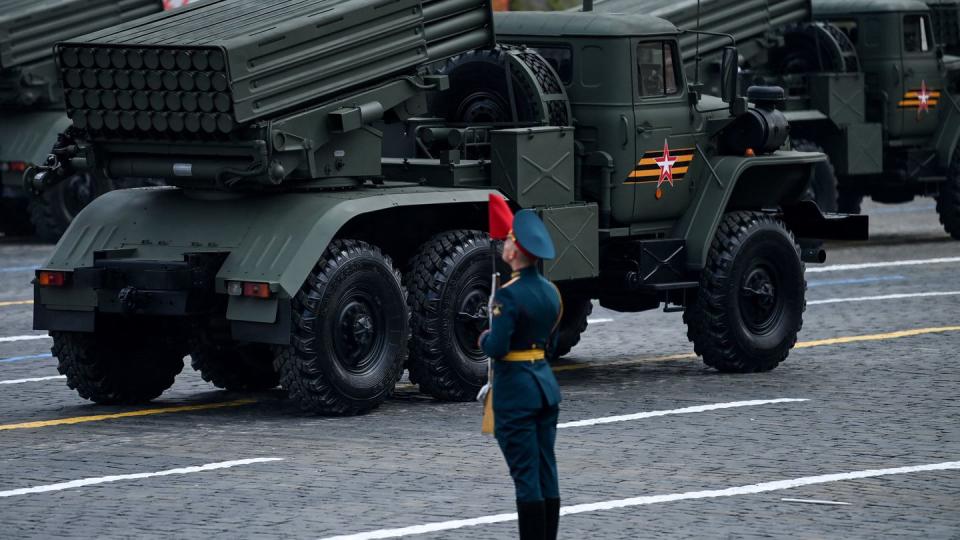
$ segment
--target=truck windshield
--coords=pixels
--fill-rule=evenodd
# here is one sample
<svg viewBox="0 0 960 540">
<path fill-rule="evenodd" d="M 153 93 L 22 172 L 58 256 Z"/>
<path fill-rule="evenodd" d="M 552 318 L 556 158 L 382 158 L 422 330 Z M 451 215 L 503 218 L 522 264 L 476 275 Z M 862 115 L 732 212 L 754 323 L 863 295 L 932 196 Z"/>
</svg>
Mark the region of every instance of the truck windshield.
<svg viewBox="0 0 960 540">
<path fill-rule="evenodd" d="M 930 32 L 926 16 L 916 15 L 908 15 L 904 17 L 904 52 L 924 52 L 931 50 Z"/>
<path fill-rule="evenodd" d="M 673 43 L 664 41 L 639 43 L 637 51 L 638 87 L 640 97 L 652 97 L 676 94 L 678 90 L 677 75 L 674 65 L 675 52 Z"/>
</svg>

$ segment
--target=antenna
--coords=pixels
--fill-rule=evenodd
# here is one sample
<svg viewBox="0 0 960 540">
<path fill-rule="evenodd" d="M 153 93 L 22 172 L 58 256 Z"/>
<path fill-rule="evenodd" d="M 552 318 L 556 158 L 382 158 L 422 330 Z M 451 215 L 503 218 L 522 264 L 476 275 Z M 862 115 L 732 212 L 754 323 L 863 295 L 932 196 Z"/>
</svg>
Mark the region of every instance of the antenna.
<svg viewBox="0 0 960 540">
<path fill-rule="evenodd" d="M 700 36 L 701 24 L 700 20 L 701 8 L 701 0 L 697 0 L 697 31 L 696 39 L 695 62 L 695 83 L 693 84 L 700 85 Z"/>
</svg>

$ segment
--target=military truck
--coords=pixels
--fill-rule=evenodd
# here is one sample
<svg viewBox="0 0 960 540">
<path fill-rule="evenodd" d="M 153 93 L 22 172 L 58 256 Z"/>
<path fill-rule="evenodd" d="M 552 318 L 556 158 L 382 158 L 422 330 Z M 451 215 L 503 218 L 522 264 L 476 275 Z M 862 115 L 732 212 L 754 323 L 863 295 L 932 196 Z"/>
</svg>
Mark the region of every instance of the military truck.
<svg viewBox="0 0 960 540">
<path fill-rule="evenodd" d="M 89 173 L 78 173 L 65 180 L 39 198 L 32 199 L 23 188 L 22 174 L 31 166 L 43 163 L 57 139 L 72 124 L 64 111 L 63 95 L 58 80 L 58 70 L 52 53 L 54 44 L 58 41 L 131 20 L 163 10 L 162 0 L 0 0 L 0 231 L 15 234 L 28 234 L 33 231 L 44 241 L 56 241 L 79 210 L 100 194 L 110 189 L 143 183 L 127 179 L 109 179 Z"/>
<path fill-rule="evenodd" d="M 942 49 L 937 46 L 935 35 L 949 36 L 951 45 L 955 42 L 956 5 L 933 2 L 935 10 L 916 0 L 799 0 L 754 0 L 746 2 L 717 1 L 701 14 L 703 29 L 733 33 L 739 38 L 743 84 L 775 84 L 786 88 L 785 114 L 790 123 L 794 148 L 826 152 L 831 162 L 820 164 L 812 182 L 812 194 L 822 209 L 858 213 L 864 194 L 884 203 L 906 202 L 923 195 L 936 198 L 938 215 L 947 233 L 960 240 L 960 157 L 956 151 L 960 138 L 960 110 L 952 91 Z M 662 1 L 597 0 L 598 11 L 635 13 L 651 11 L 681 25 L 693 27 L 698 12 L 689 6 Z M 718 42 L 715 38 L 702 44 L 701 53 L 686 60 L 688 72 L 701 70 L 707 90 L 719 86 Z M 930 21 L 939 21 L 936 35 Z M 958 65 L 957 59 L 948 59 L 951 66 Z"/>
<path fill-rule="evenodd" d="M 154 399 L 172 384 L 187 354 L 206 381 L 233 391 L 281 386 L 305 411 L 336 415 L 365 413 L 387 399 L 405 367 L 421 391 L 444 400 L 472 400 L 486 377 L 486 360 L 476 341 L 486 323 L 492 264 L 486 219 L 489 194 L 502 193 L 515 208 L 536 208 L 557 244 L 558 258 L 542 262 L 542 271 L 560 287 L 565 307 L 552 360 L 568 352 L 585 328 L 593 299 L 614 311 L 682 310 L 694 348 L 707 364 L 725 373 L 773 370 L 795 345 L 805 306 L 804 263 L 824 261 L 820 238 L 866 238 L 866 216 L 825 215 L 802 195 L 823 154 L 780 150 L 790 127 L 777 106 L 785 97 L 781 88 L 756 86 L 739 96 L 735 47 L 725 49 L 721 97 L 701 96 L 682 71 L 678 29 L 660 18 L 593 13 L 501 13 L 494 17 L 486 0 L 276 1 L 263 9 L 239 0 L 215 0 L 59 43 L 56 52 L 74 131 L 30 180 L 39 188 L 81 170 L 100 170 L 111 176 L 162 177 L 170 186 L 115 191 L 98 198 L 78 215 L 35 280 L 34 326 L 52 333 L 58 368 L 81 396 L 99 403 L 131 403 Z M 129 68 L 144 73 L 142 88 L 124 91 L 82 84 L 92 70 L 115 76 Z M 113 106 L 129 98 L 136 107 Z"/>
</svg>

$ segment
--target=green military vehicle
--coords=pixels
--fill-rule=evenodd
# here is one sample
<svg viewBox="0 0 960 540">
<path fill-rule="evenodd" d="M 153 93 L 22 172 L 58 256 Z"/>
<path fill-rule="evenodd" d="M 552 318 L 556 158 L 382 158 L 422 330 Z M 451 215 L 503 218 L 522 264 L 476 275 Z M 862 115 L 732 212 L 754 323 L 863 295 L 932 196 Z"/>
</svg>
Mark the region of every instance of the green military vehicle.
<svg viewBox="0 0 960 540">
<path fill-rule="evenodd" d="M 945 56 L 934 37 L 942 35 L 951 49 L 956 45 L 957 24 L 956 3 L 930 1 L 931 6 L 915 0 L 757 0 L 745 1 L 717 0 L 701 16 L 703 29 L 734 34 L 739 41 L 743 84 L 776 84 L 786 89 L 785 114 L 790 123 L 793 148 L 826 152 L 831 161 L 820 165 L 810 187 L 822 209 L 858 213 L 864 194 L 884 203 L 907 202 L 918 196 L 935 197 L 941 222 L 950 235 L 960 240 L 960 155 L 956 152 L 960 139 L 960 109 L 949 83 L 960 59 Z M 597 9 L 607 12 L 652 12 L 685 27 L 694 27 L 698 13 L 684 5 L 670 4 L 660 0 L 598 0 Z M 719 42 L 714 38 L 701 44 L 701 55 L 687 58 L 687 71 L 702 69 L 707 89 L 719 87 Z"/>
<path fill-rule="evenodd" d="M 43 163 L 57 139 L 72 124 L 66 114 L 55 60 L 52 53 L 55 42 L 161 11 L 163 7 L 161 0 L 0 0 L 0 230 L 9 234 L 28 234 L 32 232 L 45 241 L 56 241 L 76 214 L 95 197 L 109 189 L 138 184 L 139 182 L 112 180 L 87 173 L 77 173 L 46 192 L 41 198 L 32 198 L 23 188 L 23 173 L 31 166 Z"/>
<path fill-rule="evenodd" d="M 205 379 L 233 391 L 281 386 L 308 412 L 351 415 L 371 410 L 388 397 L 405 367 L 423 392 L 447 400 L 472 400 L 486 378 L 486 359 L 475 343 L 487 320 L 491 265 L 486 223 L 488 195 L 503 193 L 515 208 L 537 208 L 557 245 L 558 256 L 541 268 L 560 287 L 566 307 L 552 359 L 569 352 L 586 326 L 592 300 L 620 312 L 684 310 L 690 338 L 707 364 L 725 372 L 766 372 L 788 357 L 802 323 L 806 292 L 803 261 L 823 262 L 822 238 L 866 238 L 866 216 L 825 215 L 802 195 L 823 154 L 781 150 L 789 127 L 777 105 L 785 98 L 780 88 L 758 86 L 739 96 L 735 47 L 725 49 L 721 98 L 701 95 L 682 72 L 678 28 L 663 19 L 595 13 L 492 13 L 486 0 L 275 1 L 266 10 L 244 1 L 215 0 L 60 43 L 56 52 L 68 101 L 75 132 L 31 178 L 39 189 L 82 169 L 119 176 L 164 178 L 171 186 L 111 191 L 80 212 L 36 278 L 34 326 L 51 332 L 60 370 L 81 396 L 103 404 L 152 400 L 172 384 L 187 354 Z M 135 108 L 112 107 L 128 95 L 103 86 L 83 88 L 89 70 L 143 70 L 145 88 L 129 93 Z"/>
</svg>

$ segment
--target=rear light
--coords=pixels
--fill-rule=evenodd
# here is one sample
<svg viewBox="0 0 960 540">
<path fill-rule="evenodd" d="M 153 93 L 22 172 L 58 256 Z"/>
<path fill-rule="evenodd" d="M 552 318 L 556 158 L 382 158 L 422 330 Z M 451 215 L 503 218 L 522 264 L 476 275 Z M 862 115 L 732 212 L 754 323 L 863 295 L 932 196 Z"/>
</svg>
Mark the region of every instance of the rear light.
<svg viewBox="0 0 960 540">
<path fill-rule="evenodd" d="M 270 298 L 272 294 L 268 283 L 231 281 L 226 284 L 227 294 L 231 296 L 242 296 L 258 298 Z"/>
<path fill-rule="evenodd" d="M 243 296 L 259 298 L 268 298 L 271 296 L 271 292 L 267 283 L 243 282 Z"/>
<path fill-rule="evenodd" d="M 65 286 L 68 280 L 68 272 L 60 271 L 54 271 L 42 270 L 37 272 L 37 281 L 40 286 L 47 287 L 61 287 Z"/>
<path fill-rule="evenodd" d="M 24 162 L 8 162 L 0 164 L 0 170 L 4 171 L 17 172 L 21 172 L 25 171 L 28 166 L 28 164 Z"/>
</svg>

